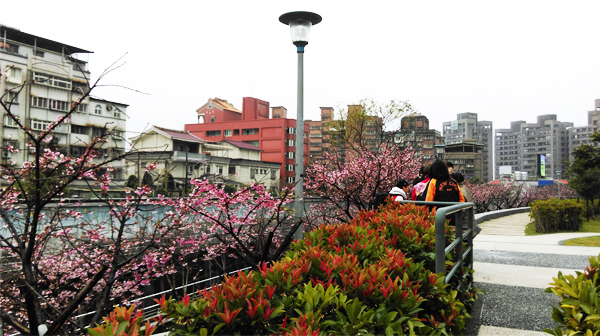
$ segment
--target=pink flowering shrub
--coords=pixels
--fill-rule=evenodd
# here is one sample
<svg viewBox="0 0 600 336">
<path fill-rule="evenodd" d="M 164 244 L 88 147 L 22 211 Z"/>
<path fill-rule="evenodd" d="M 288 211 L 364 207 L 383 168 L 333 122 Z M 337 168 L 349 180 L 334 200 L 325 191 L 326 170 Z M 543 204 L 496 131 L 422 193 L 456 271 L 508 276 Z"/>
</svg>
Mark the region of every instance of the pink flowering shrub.
<svg viewBox="0 0 600 336">
<path fill-rule="evenodd" d="M 365 149 L 361 150 L 361 155 L 346 157 L 344 161 L 336 152 L 325 154 L 328 163 L 315 162 L 306 169 L 305 186 L 307 192 L 326 201 L 313 206 L 308 212 L 310 223 L 329 223 L 350 222 L 360 211 L 369 209 L 369 203 L 376 193 L 387 192 L 402 178 L 410 180 L 416 176 L 421 163 L 413 158 L 414 151 L 408 150 L 399 151 L 396 147 L 381 146 L 376 153 Z"/>
<path fill-rule="evenodd" d="M 485 184 L 471 184 L 467 182 L 466 185 L 472 193 L 473 202 L 476 206 L 476 212 L 480 213 L 497 210 L 521 207 L 525 207 L 535 200 L 545 200 L 559 197 L 558 188 L 556 185 L 537 187 L 521 183 L 507 182 L 496 184 L 489 183 Z M 567 186 L 561 186 L 560 199 L 566 199 L 578 197 L 576 192 Z"/>
</svg>

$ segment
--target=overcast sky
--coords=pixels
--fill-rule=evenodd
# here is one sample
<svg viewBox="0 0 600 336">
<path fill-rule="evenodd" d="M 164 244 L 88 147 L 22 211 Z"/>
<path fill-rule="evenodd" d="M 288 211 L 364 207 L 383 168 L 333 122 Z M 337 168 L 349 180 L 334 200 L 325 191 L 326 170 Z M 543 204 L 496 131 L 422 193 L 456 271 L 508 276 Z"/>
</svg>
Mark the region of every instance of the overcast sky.
<svg viewBox="0 0 600 336">
<path fill-rule="evenodd" d="M 197 121 L 195 110 L 212 97 L 224 98 L 241 110 L 243 97 L 249 96 L 269 101 L 272 106 L 285 106 L 291 119 L 296 115 L 297 55 L 288 28 L 277 20 L 285 12 L 301 10 L 319 13 L 324 20 L 312 29 L 305 55 L 305 119 L 319 120 L 321 106 L 342 107 L 365 98 L 373 99 L 383 104 L 392 100 L 408 100 L 416 110 L 429 118 L 432 127 L 441 131 L 442 122 L 456 119 L 456 113 L 476 112 L 481 120 L 493 121 L 494 129 L 507 128 L 512 120 L 535 122 L 538 114 L 558 114 L 558 120 L 574 122 L 576 126 L 587 124 L 587 111 L 594 109 L 594 99 L 600 98 L 599 1 L 280 1 L 171 1 L 85 1 L 79 2 L 45 1 L 7 1 L 3 3 L 0 22 L 29 33 L 92 51 L 89 60 L 93 79 L 125 52 L 124 66 L 107 77 L 103 83 L 123 85 L 150 94 L 146 95 L 115 87 L 96 90 L 95 95 L 105 99 L 129 104 L 128 137 L 152 125 L 178 129 Z"/>
</svg>

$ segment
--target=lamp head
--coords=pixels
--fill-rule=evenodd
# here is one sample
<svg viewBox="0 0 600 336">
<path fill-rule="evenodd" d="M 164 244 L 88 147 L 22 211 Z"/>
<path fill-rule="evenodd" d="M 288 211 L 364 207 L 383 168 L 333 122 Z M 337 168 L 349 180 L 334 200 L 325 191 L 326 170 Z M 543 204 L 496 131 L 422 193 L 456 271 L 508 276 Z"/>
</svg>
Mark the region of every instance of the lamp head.
<svg viewBox="0 0 600 336">
<path fill-rule="evenodd" d="M 322 19 L 320 15 L 310 12 L 299 11 L 297 12 L 291 12 L 284 14 L 279 17 L 279 21 L 290 26 L 292 40 L 293 44 L 297 46 L 299 52 L 304 52 L 304 48 L 308 43 L 311 26 L 320 23 Z"/>
</svg>

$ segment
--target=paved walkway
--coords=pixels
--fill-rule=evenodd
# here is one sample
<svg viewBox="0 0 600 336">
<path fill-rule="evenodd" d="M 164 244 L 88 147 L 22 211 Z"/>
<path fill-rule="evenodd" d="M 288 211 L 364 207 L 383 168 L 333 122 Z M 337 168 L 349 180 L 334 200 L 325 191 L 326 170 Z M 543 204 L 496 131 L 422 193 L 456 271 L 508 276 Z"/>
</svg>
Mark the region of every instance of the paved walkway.
<svg viewBox="0 0 600 336">
<path fill-rule="evenodd" d="M 485 292 L 480 296 L 472 311 L 473 318 L 468 324 L 464 335 L 476 335 L 480 336 L 497 335 L 548 335 L 541 331 L 545 328 L 554 328 L 556 324 L 551 317 L 553 306 L 558 306 L 559 298 L 543 291 L 560 270 L 565 274 L 573 274 L 577 271 L 582 271 L 589 264 L 588 260 L 589 256 L 599 256 L 600 247 L 581 247 L 560 245 L 562 241 L 573 238 L 600 235 L 600 233 L 565 233 L 531 236 L 525 236 L 524 231 L 529 221 L 528 212 L 491 220 L 480 224 L 483 230 L 474 241 L 474 273 L 475 286 Z"/>
</svg>

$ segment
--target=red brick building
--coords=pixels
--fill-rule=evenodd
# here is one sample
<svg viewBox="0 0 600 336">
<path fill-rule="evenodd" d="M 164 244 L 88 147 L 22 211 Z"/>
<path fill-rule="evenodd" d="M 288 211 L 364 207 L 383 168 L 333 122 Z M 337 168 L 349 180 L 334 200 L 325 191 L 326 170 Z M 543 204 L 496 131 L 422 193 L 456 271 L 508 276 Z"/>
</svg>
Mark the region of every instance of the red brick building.
<svg viewBox="0 0 600 336">
<path fill-rule="evenodd" d="M 244 97 L 242 111 L 238 110 L 226 101 L 218 98 L 211 99 L 197 110 L 198 116 L 198 124 L 185 124 L 185 130 L 209 142 L 218 142 L 224 140 L 240 141 L 254 145 L 262 150 L 261 161 L 281 162 L 281 182 L 290 184 L 295 182 L 296 120 L 287 118 L 287 110 L 282 107 L 273 107 L 273 113 L 270 117 L 270 106 L 269 102 L 250 97 Z M 304 166 L 308 166 L 309 148 L 308 143 L 309 123 L 305 121 L 304 128 Z"/>
</svg>

